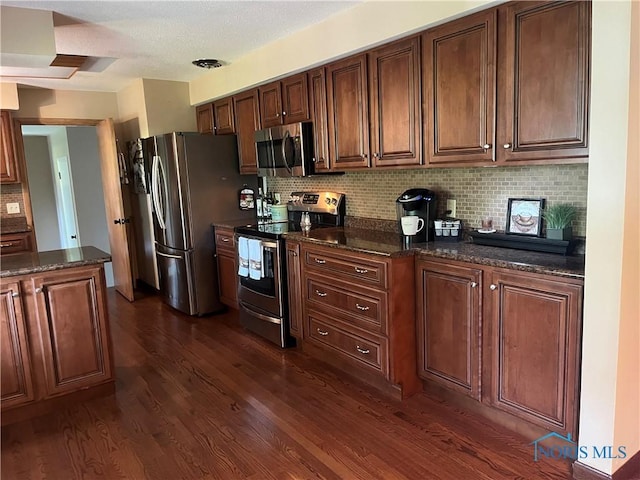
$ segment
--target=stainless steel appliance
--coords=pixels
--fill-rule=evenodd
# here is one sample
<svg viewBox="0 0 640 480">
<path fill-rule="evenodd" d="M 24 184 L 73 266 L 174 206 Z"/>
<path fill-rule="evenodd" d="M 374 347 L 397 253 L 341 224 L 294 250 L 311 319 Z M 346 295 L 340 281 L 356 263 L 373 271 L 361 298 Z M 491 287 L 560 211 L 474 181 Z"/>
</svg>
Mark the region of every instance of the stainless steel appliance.
<svg viewBox="0 0 640 480">
<path fill-rule="evenodd" d="M 258 175 L 262 177 L 266 176 L 287 177 L 301 177 L 313 174 L 314 170 L 313 126 L 311 122 L 302 122 L 293 124 L 278 126 L 258 131 L 254 133 L 256 143 L 258 170 Z"/>
<path fill-rule="evenodd" d="M 437 197 L 434 191 L 422 188 L 415 188 L 404 191 L 396 201 L 396 206 L 399 232 L 402 233 L 401 216 L 418 216 L 424 220 L 424 228 L 414 235 L 407 237 L 407 240 L 417 243 L 430 241 L 434 241 L 434 223 L 436 216 L 436 206 Z"/>
<path fill-rule="evenodd" d="M 263 276 L 259 279 L 239 275 L 238 296 L 240 311 L 239 317 L 242 325 L 249 330 L 260 335 L 282 347 L 292 346 L 296 343 L 289 333 L 289 313 L 287 292 L 284 235 L 290 231 L 301 231 L 300 219 L 303 212 L 308 212 L 312 223 L 312 228 L 319 228 L 343 225 L 345 213 L 345 198 L 343 194 L 330 192 L 294 192 L 288 204 L 288 222 L 263 223 L 236 227 L 235 232 L 236 244 L 242 238 L 259 240 L 262 256 Z"/>
<path fill-rule="evenodd" d="M 218 136 L 175 132 L 143 139 L 143 151 L 151 166 L 151 195 L 153 211 L 156 254 L 161 292 L 166 303 L 179 310 L 190 315 L 202 315 L 224 309 L 219 300 L 214 239 L 210 227 L 215 221 L 233 218 L 255 220 L 255 211 L 241 211 L 238 204 L 238 191 L 245 183 L 257 189 L 257 178 L 244 177 L 239 175 L 236 137 L 232 135 Z"/>
</svg>

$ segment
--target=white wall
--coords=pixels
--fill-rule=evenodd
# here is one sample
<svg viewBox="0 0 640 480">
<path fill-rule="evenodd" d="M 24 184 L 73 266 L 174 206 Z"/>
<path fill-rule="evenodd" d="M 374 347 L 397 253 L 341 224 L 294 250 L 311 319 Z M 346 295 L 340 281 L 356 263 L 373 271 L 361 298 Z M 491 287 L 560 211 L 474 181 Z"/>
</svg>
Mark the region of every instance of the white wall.
<svg viewBox="0 0 640 480">
<path fill-rule="evenodd" d="M 105 205 L 102 184 L 100 161 L 96 128 L 92 126 L 75 126 L 66 128 L 70 162 L 73 179 L 73 185 L 80 239 L 82 246 L 94 246 L 110 254 L 110 249 Z M 112 263 L 105 263 L 105 274 L 108 288 L 114 285 Z"/>
<path fill-rule="evenodd" d="M 25 157 L 27 168 L 32 209 L 35 228 L 36 241 L 39 251 L 57 250 L 61 248 L 58 219 L 56 209 L 56 202 L 51 165 L 51 157 L 49 149 L 48 136 L 23 136 Z"/>
</svg>

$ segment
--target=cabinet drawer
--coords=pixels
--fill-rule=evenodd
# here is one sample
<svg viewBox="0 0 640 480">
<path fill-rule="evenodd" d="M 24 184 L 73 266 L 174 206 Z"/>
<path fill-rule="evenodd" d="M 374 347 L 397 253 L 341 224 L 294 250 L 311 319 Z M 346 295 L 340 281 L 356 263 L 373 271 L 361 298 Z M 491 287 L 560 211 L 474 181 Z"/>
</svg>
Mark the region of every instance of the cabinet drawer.
<svg viewBox="0 0 640 480">
<path fill-rule="evenodd" d="M 23 232 L 25 233 L 4 234 L 0 236 L 0 253 L 3 255 L 17 253 L 31 252 L 33 249 L 31 240 L 32 236 L 31 232 Z"/>
<path fill-rule="evenodd" d="M 228 229 L 221 229 L 215 228 L 215 241 L 217 249 L 223 249 L 232 251 L 235 249 L 234 242 L 234 234 L 232 230 Z"/>
<path fill-rule="evenodd" d="M 350 321 L 360 327 L 375 333 L 386 333 L 386 309 L 387 301 L 385 292 L 369 291 L 365 294 L 351 289 L 347 286 L 336 282 L 331 283 L 307 276 L 305 292 L 307 302 L 310 307 L 315 307 L 347 315 Z"/>
<path fill-rule="evenodd" d="M 352 359 L 364 365 L 386 374 L 388 370 L 387 366 L 388 350 L 386 339 L 374 336 L 366 339 L 359 335 L 336 326 L 329 320 L 324 318 L 320 315 L 312 314 L 307 314 L 307 323 L 309 330 L 309 339 L 315 342 L 331 348 Z"/>
<path fill-rule="evenodd" d="M 350 281 L 357 280 L 365 284 L 386 288 L 387 282 L 386 263 L 382 261 L 377 261 L 369 257 L 352 255 L 346 256 L 324 250 L 309 249 L 311 250 L 305 250 L 304 259 L 305 266 L 311 270 L 324 273 L 333 279 L 337 274 L 340 278 Z"/>
</svg>

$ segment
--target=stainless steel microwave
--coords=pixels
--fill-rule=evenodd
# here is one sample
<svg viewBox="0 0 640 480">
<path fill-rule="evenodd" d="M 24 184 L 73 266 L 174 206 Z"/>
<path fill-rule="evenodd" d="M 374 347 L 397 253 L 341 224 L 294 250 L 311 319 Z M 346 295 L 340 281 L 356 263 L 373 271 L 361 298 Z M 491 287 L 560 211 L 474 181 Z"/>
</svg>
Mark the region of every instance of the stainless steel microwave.
<svg viewBox="0 0 640 480">
<path fill-rule="evenodd" d="M 255 139 L 257 155 L 258 176 L 287 177 L 302 177 L 314 174 L 314 155 L 313 126 L 310 121 L 273 127 L 255 132 Z"/>
</svg>

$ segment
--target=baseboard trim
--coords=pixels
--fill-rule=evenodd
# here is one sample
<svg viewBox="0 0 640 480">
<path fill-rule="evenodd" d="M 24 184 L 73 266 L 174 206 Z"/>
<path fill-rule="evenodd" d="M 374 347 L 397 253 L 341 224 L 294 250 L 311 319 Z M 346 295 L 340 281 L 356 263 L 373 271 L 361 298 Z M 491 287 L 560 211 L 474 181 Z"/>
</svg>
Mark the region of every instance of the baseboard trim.
<svg viewBox="0 0 640 480">
<path fill-rule="evenodd" d="M 606 474 L 581 463 L 577 461 L 573 463 L 573 480 L 640 480 L 640 451 L 637 452 L 617 470 L 612 475 Z"/>
</svg>

